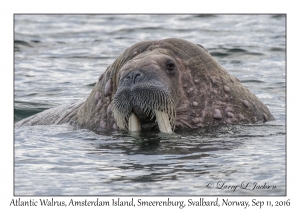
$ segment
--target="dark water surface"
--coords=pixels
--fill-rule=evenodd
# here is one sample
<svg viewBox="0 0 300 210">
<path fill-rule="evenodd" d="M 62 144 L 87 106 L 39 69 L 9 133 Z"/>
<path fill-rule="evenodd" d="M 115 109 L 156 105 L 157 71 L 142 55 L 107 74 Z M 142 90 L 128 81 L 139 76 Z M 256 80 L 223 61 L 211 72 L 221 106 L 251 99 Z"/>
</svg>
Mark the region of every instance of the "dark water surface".
<svg viewBox="0 0 300 210">
<path fill-rule="evenodd" d="M 15 35 L 14 39 L 15 59 L 15 108 L 15 122 L 26 117 L 53 107 L 86 98 L 89 94 L 101 73 L 128 47 L 139 41 L 161 39 L 172 37 L 181 38 L 203 45 L 211 54 L 228 72 L 236 77 L 268 106 L 276 121 L 263 124 L 231 126 L 226 126 L 190 132 L 177 132 L 173 135 L 166 135 L 159 133 L 146 133 L 136 137 L 120 132 L 110 133 L 99 135 L 87 130 L 75 130 L 69 125 L 36 126 L 15 128 L 15 195 L 286 195 L 286 104 L 285 55 L 286 45 L 285 16 L 277 15 L 15 15 Z M 225 187 L 229 185 L 239 185 L 249 183 L 248 189 L 252 189 L 255 182 L 259 185 L 269 185 L 272 189 L 262 189 L 246 190 L 239 187 L 234 191 Z"/>
</svg>

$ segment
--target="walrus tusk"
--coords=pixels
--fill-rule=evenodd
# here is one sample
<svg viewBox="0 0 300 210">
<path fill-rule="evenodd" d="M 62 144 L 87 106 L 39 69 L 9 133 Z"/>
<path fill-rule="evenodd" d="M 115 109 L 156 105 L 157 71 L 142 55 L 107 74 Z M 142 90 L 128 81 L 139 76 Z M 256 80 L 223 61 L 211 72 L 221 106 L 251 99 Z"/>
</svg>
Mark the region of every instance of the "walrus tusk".
<svg viewBox="0 0 300 210">
<path fill-rule="evenodd" d="M 141 125 L 139 121 L 138 120 L 138 119 L 134 113 L 131 113 L 128 120 L 128 130 L 131 131 L 135 132 L 137 131 L 141 131 Z"/>
<path fill-rule="evenodd" d="M 158 111 L 156 109 L 155 113 L 156 117 L 156 120 L 158 124 L 160 132 L 167 133 L 173 133 L 173 131 L 172 131 L 170 123 L 168 114 L 164 112 Z"/>
</svg>

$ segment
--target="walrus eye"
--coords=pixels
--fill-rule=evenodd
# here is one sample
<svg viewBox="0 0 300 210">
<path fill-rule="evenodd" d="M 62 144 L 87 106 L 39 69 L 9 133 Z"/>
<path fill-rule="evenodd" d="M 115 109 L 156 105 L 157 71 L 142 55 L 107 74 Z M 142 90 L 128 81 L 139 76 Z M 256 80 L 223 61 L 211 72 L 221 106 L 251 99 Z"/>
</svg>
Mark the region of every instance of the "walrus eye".
<svg viewBox="0 0 300 210">
<path fill-rule="evenodd" d="M 167 72 L 171 74 L 172 73 L 174 73 L 175 69 L 175 65 L 174 61 L 170 60 L 168 60 L 166 64 L 167 68 Z"/>
</svg>

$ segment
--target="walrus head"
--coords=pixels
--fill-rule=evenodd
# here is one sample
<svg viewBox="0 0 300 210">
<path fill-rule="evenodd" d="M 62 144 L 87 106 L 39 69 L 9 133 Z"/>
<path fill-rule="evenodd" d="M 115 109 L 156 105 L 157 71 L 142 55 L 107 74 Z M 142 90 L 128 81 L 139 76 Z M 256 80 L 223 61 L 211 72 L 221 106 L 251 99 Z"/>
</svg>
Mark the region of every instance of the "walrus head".
<svg viewBox="0 0 300 210">
<path fill-rule="evenodd" d="M 139 42 L 125 50 L 107 69 L 99 78 L 89 97 L 76 113 L 76 117 L 70 117 L 72 122 L 79 127 L 99 131 L 119 128 L 134 131 L 158 127 L 161 132 L 170 133 L 175 129 L 198 128 L 223 123 L 245 123 L 264 122 L 274 119 L 268 108 L 237 79 L 226 72 L 202 45 L 197 45 L 181 39 L 170 38 L 165 40 Z"/>
<path fill-rule="evenodd" d="M 140 131 L 142 126 L 145 128 L 154 127 L 156 123 L 158 124 L 160 131 L 167 133 L 171 133 L 175 126 L 176 108 L 178 101 L 177 93 L 175 85 L 178 78 L 178 72 L 176 60 L 168 55 L 161 53 L 159 49 L 155 49 L 155 50 L 142 53 L 137 56 L 125 64 L 120 70 L 119 85 L 113 100 L 113 112 L 117 125 L 122 129 L 128 129 L 131 131 Z"/>
</svg>

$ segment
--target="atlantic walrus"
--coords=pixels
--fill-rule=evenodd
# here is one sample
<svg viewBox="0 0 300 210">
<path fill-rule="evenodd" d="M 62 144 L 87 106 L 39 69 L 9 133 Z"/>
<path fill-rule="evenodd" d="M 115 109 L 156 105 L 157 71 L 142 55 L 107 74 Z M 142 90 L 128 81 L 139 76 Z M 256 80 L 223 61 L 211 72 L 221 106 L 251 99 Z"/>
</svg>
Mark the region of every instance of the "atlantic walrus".
<svg viewBox="0 0 300 210">
<path fill-rule="evenodd" d="M 15 126 L 40 124 L 40 125 L 69 123 L 78 128 L 85 128 L 97 132 L 105 130 L 121 129 L 135 131 L 157 128 L 162 132 L 169 133 L 176 129 L 197 128 L 219 124 L 254 123 L 275 120 L 268 108 L 237 79 L 226 72 L 208 52 L 202 45 L 197 45 L 181 39 L 170 38 L 165 40 L 139 42 L 124 51 L 106 70 L 99 78 L 95 86 L 86 101 L 68 105 L 63 105 L 37 114 L 18 122 Z"/>
</svg>

